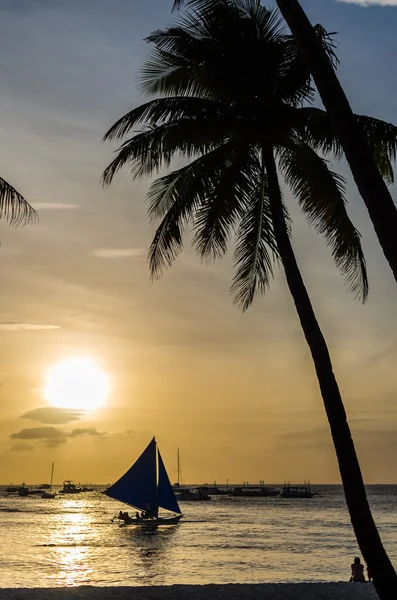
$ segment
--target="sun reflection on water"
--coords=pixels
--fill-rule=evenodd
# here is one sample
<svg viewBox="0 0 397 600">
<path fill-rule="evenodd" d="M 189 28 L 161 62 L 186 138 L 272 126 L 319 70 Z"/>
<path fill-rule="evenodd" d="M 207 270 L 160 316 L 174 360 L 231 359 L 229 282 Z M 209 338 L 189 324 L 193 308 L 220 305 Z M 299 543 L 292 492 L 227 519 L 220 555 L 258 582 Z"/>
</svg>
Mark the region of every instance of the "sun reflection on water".
<svg viewBox="0 0 397 600">
<path fill-rule="evenodd" d="M 58 516 L 58 520 L 54 524 L 51 543 L 54 547 L 53 561 L 53 573 L 54 585 L 71 586 L 81 585 L 90 582 L 94 563 L 93 552 L 97 543 L 97 536 L 96 529 L 92 527 L 92 515 L 85 511 L 83 503 L 66 500 L 63 504 L 64 512 Z M 69 512 L 75 510 L 77 512 Z"/>
</svg>

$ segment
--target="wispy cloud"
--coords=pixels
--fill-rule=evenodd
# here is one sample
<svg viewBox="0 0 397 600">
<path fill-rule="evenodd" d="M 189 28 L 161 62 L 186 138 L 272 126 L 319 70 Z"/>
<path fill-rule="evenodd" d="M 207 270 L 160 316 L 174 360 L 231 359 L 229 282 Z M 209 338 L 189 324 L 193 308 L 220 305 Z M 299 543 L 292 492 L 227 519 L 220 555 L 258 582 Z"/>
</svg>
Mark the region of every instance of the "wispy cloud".
<svg viewBox="0 0 397 600">
<path fill-rule="evenodd" d="M 47 424 L 67 424 L 73 421 L 77 421 L 83 416 L 85 411 L 73 410 L 54 407 L 43 407 L 31 410 L 23 414 L 21 418 Z"/>
<path fill-rule="evenodd" d="M 44 210 L 71 210 L 79 208 L 79 205 L 68 203 L 44 202 L 32 202 L 32 206 L 37 210 L 43 211 Z"/>
<path fill-rule="evenodd" d="M 354 4 L 358 4 L 365 7 L 366 6 L 372 6 L 376 5 L 381 6 L 397 6 L 397 0 L 336 0 L 339 2 Z"/>
<path fill-rule="evenodd" d="M 21 323 L 15 322 L 2 322 L 0 325 L 0 331 L 13 331 L 17 332 L 26 331 L 54 330 L 60 329 L 60 327 L 56 325 L 44 324 Z"/>
<path fill-rule="evenodd" d="M 10 450 L 10 451 L 17 452 L 21 452 L 30 451 L 34 450 L 34 447 L 28 444 L 21 442 L 23 443 L 18 443 L 11 447 Z"/>
<path fill-rule="evenodd" d="M 10 436 L 11 439 L 27 439 L 31 440 L 48 439 L 59 439 L 65 437 L 65 433 L 61 430 L 54 427 L 39 427 L 35 428 L 25 428 L 18 432 L 12 433 Z"/>
<path fill-rule="evenodd" d="M 99 437 L 106 436 L 106 432 L 101 432 L 92 427 L 82 428 L 76 428 L 71 431 L 67 431 L 51 426 L 45 427 L 25 428 L 17 432 L 12 433 L 10 436 L 11 439 L 32 440 L 36 440 L 44 442 L 45 445 L 49 447 L 56 447 L 67 442 L 69 438 L 76 438 L 84 436 Z"/>
<path fill-rule="evenodd" d="M 118 258 L 128 258 L 126 257 L 141 258 L 146 256 L 146 250 L 142 248 L 109 248 L 107 249 L 96 249 L 88 253 L 92 256 L 99 258 L 113 259 Z"/>
</svg>

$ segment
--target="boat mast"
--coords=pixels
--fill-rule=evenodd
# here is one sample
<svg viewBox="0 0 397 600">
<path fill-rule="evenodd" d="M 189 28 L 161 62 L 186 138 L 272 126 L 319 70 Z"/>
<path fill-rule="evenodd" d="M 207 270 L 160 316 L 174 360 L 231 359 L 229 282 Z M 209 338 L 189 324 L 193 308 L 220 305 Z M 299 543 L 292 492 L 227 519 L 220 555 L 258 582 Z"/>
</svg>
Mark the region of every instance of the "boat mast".
<svg viewBox="0 0 397 600">
<path fill-rule="evenodd" d="M 52 464 L 51 474 L 50 485 L 50 494 L 52 491 L 53 476 L 54 468 L 54 461 Z"/>
<path fill-rule="evenodd" d="M 159 471 L 158 462 L 159 464 L 158 447 L 154 436 L 153 439 L 155 446 L 155 471 L 156 491 L 156 499 L 155 514 L 155 518 L 158 518 L 159 507 L 158 502 L 158 489 L 159 475 Z"/>
<path fill-rule="evenodd" d="M 177 479 L 178 487 L 180 487 L 181 483 L 181 476 L 180 461 L 179 446 L 177 449 Z"/>
</svg>

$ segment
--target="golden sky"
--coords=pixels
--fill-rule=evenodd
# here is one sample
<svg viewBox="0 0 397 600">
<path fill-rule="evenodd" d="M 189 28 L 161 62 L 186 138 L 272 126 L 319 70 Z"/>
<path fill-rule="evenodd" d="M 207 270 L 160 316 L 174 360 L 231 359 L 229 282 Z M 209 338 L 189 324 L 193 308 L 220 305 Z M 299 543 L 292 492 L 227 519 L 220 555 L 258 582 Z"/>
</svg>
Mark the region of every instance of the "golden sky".
<svg viewBox="0 0 397 600">
<path fill-rule="evenodd" d="M 99 186 L 100 173 L 111 159 L 112 146 L 99 143 L 102 135 L 114 120 L 140 101 L 136 91 L 137 71 L 148 48 L 141 37 L 170 20 L 164 0 L 150 0 L 138 11 L 138 2 L 115 1 L 22 0 L 15 9 L 14 3 L 2 0 L 0 26 L 0 172 L 40 210 L 40 225 L 13 230 L 0 226 L 1 301 L 0 306 L 0 483 L 48 480 L 52 460 L 55 464 L 55 480 L 107 483 L 117 479 L 156 433 L 171 479 L 175 478 L 176 449 L 179 445 L 185 482 L 281 482 L 311 480 L 314 484 L 340 481 L 314 370 L 281 272 L 277 274 L 270 292 L 244 315 L 233 305 L 229 291 L 232 275 L 230 255 L 212 267 L 202 266 L 186 242 L 186 251 L 160 282 L 151 283 L 145 256 L 154 231 L 146 216 L 144 200 L 147 182 L 135 183 L 123 172 L 108 191 Z M 368 304 L 360 305 L 347 291 L 321 239 L 311 232 L 287 195 L 294 223 L 294 244 L 315 308 L 328 341 L 367 482 L 397 482 L 397 403 L 397 373 L 396 287 L 353 186 L 349 187 L 350 212 L 363 235 L 371 284 Z M 360 7 L 321 0 L 312 16 L 340 35 L 341 77 L 357 110 L 397 122 L 397 111 L 389 96 L 397 89 L 397 75 L 379 67 L 376 56 L 397 53 L 396 37 L 389 35 L 387 16 L 378 17 L 378 55 L 361 41 L 369 25 Z M 49 411 L 43 392 L 47 369 L 69 357 L 90 355 L 110 378 L 111 392 L 106 407 L 83 415 L 62 411 Z M 358 53 L 367 66 L 359 67 Z"/>
</svg>

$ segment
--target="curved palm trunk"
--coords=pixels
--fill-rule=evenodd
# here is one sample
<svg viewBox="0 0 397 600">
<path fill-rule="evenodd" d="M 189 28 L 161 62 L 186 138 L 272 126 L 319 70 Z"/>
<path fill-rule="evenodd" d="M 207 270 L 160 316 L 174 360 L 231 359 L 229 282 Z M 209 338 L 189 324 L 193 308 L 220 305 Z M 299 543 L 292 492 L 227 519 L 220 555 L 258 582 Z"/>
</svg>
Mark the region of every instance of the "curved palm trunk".
<svg viewBox="0 0 397 600">
<path fill-rule="evenodd" d="M 397 576 L 383 546 L 371 513 L 359 464 L 338 385 L 335 378 L 327 345 L 318 323 L 295 257 L 286 226 L 275 160 L 271 150 L 263 153 L 267 173 L 270 204 L 275 236 L 285 271 L 287 281 L 314 363 L 337 456 L 347 504 L 355 534 L 363 556 L 372 574 L 375 586 L 381 600 L 389 600 L 397 598 Z"/>
<path fill-rule="evenodd" d="M 302 8 L 298 0 L 277 0 L 277 4 L 287 23 L 295 39 L 297 45 L 313 77 L 334 130 L 343 148 L 358 189 L 367 208 L 382 249 L 397 282 L 397 245 L 395 241 L 397 237 L 397 209 L 386 185 L 377 167 L 370 150 L 362 133 L 356 122 L 352 109 L 330 61 L 319 41 L 310 22 Z"/>
</svg>

